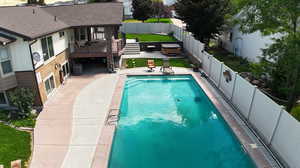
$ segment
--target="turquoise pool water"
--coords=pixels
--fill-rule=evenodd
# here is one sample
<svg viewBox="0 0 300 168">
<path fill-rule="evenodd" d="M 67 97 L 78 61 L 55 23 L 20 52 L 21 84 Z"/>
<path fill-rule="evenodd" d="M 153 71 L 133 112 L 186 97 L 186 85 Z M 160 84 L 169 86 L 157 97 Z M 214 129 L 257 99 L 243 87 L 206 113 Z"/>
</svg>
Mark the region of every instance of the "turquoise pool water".
<svg viewBox="0 0 300 168">
<path fill-rule="evenodd" d="M 120 118 L 114 140 L 109 163 L 109 168 L 254 168 L 255 166 L 248 155 L 242 150 L 241 145 L 209 99 L 194 80 L 192 76 L 136 76 L 128 77 L 124 91 L 121 108 Z"/>
</svg>

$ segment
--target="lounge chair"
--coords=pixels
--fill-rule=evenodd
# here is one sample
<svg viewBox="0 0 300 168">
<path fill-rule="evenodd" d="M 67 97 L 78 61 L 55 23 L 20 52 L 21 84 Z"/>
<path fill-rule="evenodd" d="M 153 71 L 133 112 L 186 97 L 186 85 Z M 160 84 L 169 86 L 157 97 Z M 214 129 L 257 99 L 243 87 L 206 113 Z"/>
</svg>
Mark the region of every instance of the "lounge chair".
<svg viewBox="0 0 300 168">
<path fill-rule="evenodd" d="M 169 59 L 163 59 L 163 64 L 160 70 L 164 73 L 162 74 L 174 74 L 174 72 L 171 66 L 170 65 Z"/>
<path fill-rule="evenodd" d="M 147 60 L 148 73 L 149 72 L 153 72 L 155 67 L 156 67 L 155 64 L 154 60 Z"/>
</svg>

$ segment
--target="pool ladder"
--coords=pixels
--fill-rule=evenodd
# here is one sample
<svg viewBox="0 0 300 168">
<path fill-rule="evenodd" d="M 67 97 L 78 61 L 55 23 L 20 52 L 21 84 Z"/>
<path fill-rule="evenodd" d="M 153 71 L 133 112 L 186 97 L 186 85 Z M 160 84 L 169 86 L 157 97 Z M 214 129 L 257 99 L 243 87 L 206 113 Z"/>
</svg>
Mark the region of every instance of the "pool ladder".
<svg viewBox="0 0 300 168">
<path fill-rule="evenodd" d="M 119 119 L 119 117 L 118 113 L 119 109 L 110 109 L 108 116 L 107 116 L 105 124 L 108 125 L 117 125 L 117 123 Z M 117 110 L 117 114 L 116 112 Z"/>
</svg>

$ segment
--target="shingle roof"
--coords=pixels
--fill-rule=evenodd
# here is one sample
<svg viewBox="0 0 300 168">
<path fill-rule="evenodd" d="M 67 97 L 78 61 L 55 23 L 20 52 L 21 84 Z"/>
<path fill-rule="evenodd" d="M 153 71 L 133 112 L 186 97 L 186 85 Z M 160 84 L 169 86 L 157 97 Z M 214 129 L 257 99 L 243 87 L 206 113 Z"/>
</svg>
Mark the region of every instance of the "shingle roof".
<svg viewBox="0 0 300 168">
<path fill-rule="evenodd" d="M 14 42 L 16 39 L 1 33 L 0 34 L 0 45 L 5 45 L 9 43 Z"/>
<path fill-rule="evenodd" d="M 120 3 L 90 3 L 92 4 L 71 5 L 59 6 L 35 7 L 31 6 L 23 7 L 0 7 L 0 29 L 9 32 L 13 33 L 25 38 L 32 39 L 61 30 L 71 27 L 82 26 L 92 26 L 121 25 L 123 16 L 123 5 Z"/>
</svg>

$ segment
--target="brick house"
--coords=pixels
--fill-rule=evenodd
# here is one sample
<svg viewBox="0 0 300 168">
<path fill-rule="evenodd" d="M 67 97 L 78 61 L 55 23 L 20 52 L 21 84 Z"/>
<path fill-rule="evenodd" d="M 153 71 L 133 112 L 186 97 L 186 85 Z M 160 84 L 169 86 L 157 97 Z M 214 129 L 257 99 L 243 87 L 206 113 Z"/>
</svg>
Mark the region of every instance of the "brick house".
<svg viewBox="0 0 300 168">
<path fill-rule="evenodd" d="M 98 3 L 75 5 L 52 6 L 0 7 L 0 107 L 9 105 L 7 93 L 11 90 L 17 87 L 23 87 L 32 88 L 36 95 L 36 105 L 42 106 L 53 92 L 57 88 L 66 80 L 73 68 L 83 63 L 92 61 L 102 63 L 107 69 L 111 73 L 117 65 L 116 62 L 120 57 L 123 46 L 121 39 L 118 39 L 118 30 L 122 23 L 123 15 L 123 4 L 114 2 L 112 3 Z"/>
</svg>

